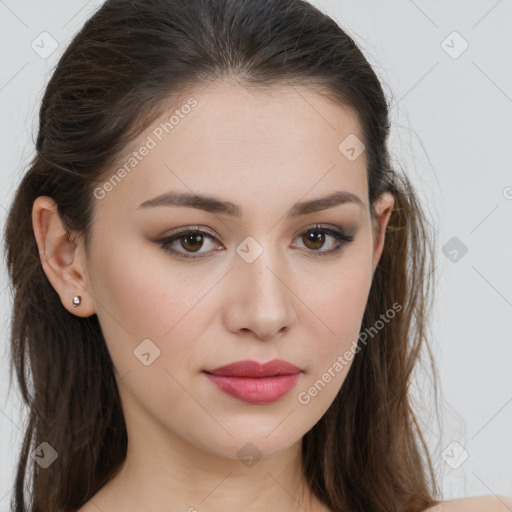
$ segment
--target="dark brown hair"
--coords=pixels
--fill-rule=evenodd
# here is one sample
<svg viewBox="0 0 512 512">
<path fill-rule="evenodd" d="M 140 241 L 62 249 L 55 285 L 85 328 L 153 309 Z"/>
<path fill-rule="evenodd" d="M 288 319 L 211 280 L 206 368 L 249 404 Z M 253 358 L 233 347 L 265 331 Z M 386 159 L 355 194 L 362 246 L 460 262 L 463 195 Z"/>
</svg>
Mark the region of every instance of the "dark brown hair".
<svg viewBox="0 0 512 512">
<path fill-rule="evenodd" d="M 287 84 L 308 85 L 353 109 L 360 120 L 366 152 L 370 207 L 385 190 L 396 198 L 382 256 L 375 272 L 361 329 L 370 329 L 394 303 L 403 306 L 395 318 L 358 352 L 342 387 L 328 411 L 303 438 L 304 475 L 317 496 L 334 512 L 418 512 L 437 503 L 437 486 L 431 460 L 411 402 L 410 383 L 423 346 L 428 347 L 428 324 L 433 266 L 433 237 L 409 179 L 392 168 L 386 143 L 389 133 L 389 106 L 377 76 L 351 37 L 334 21 L 304 0 L 107 0 L 85 24 L 62 55 L 46 89 L 40 109 L 36 153 L 15 194 L 6 223 L 5 236 L 7 263 L 14 290 L 11 342 L 12 367 L 30 413 L 17 469 L 11 508 L 18 512 L 71 512 L 83 505 L 118 472 L 126 454 L 127 433 L 112 364 L 96 314 L 83 319 L 68 312 L 43 271 L 30 217 L 34 200 L 43 194 L 53 198 L 71 240 L 76 233 L 84 235 L 87 249 L 94 205 L 93 188 L 105 178 L 130 142 L 158 117 L 171 98 L 223 78 L 234 78 L 241 86 L 266 88 Z M 58 452 L 58 459 L 45 470 L 32 460 L 30 452 L 44 441 Z"/>
</svg>

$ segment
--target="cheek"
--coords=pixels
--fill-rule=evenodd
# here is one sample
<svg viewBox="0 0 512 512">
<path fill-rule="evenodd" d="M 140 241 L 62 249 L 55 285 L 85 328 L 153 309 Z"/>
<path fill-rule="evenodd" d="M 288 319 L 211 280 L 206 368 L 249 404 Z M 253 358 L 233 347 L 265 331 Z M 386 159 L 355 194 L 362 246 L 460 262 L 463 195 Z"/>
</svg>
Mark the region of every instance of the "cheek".
<svg viewBox="0 0 512 512">
<path fill-rule="evenodd" d="M 358 338 L 371 284 L 371 268 L 361 264 L 362 259 L 354 258 L 354 264 L 347 264 L 331 274 L 328 280 L 323 280 L 323 286 L 315 287 L 313 295 L 308 295 L 312 309 L 321 321 L 323 335 L 319 335 L 320 340 L 310 347 L 309 375 L 300 390 L 302 394 L 297 397 L 301 404 L 308 404 L 319 418 L 332 402 L 339 391 L 352 365 Z"/>
<path fill-rule="evenodd" d="M 204 354 L 197 345 L 197 340 L 203 339 L 219 306 L 207 292 L 214 289 L 222 274 L 206 266 L 185 272 L 182 264 L 174 262 L 158 247 L 116 240 L 107 246 L 98 243 L 98 247 L 109 247 L 108 254 L 97 251 L 95 258 L 93 286 L 99 320 L 108 349 L 115 367 L 122 377 L 129 372 L 131 385 L 141 385 L 143 389 L 153 386 L 156 396 L 168 388 L 175 393 L 181 388 L 168 374 L 174 375 L 180 383 L 204 365 Z M 152 362 L 146 367 L 142 361 L 141 357 Z"/>
<path fill-rule="evenodd" d="M 315 289 L 315 293 L 307 296 L 311 301 L 312 309 L 326 328 L 321 330 L 328 335 L 319 336 L 319 340 L 309 347 L 309 374 L 298 391 L 296 398 L 301 407 L 304 407 L 312 420 L 312 425 L 321 417 L 332 403 L 341 388 L 354 359 L 356 346 L 371 284 L 371 270 L 359 264 L 349 269 L 348 265 L 342 270 L 332 274 L 330 280 L 324 280 L 324 286 Z"/>
<path fill-rule="evenodd" d="M 118 382 L 125 414 L 133 414 L 134 418 L 143 417 L 142 408 L 151 415 L 164 415 L 162 404 L 166 404 L 166 410 L 174 412 L 181 410 L 185 418 L 190 404 L 190 397 L 179 383 L 185 383 L 195 369 L 193 365 L 193 342 L 204 328 L 200 322 L 208 322 L 197 312 L 201 311 L 200 300 L 205 291 L 179 273 L 176 266 L 165 265 L 165 259 L 153 251 L 129 249 L 125 245 L 122 250 L 112 250 L 108 256 L 100 257 L 101 265 L 96 265 L 94 280 L 95 297 L 98 303 L 98 317 L 109 353 L 118 375 Z M 162 417 L 163 422 L 172 422 L 169 416 L 166 420 Z"/>
<path fill-rule="evenodd" d="M 331 275 L 328 280 L 324 280 L 324 285 L 316 289 L 315 295 L 308 294 L 309 299 L 312 303 L 312 308 L 323 322 L 330 334 L 331 345 L 348 343 L 353 336 L 357 337 L 366 305 L 371 284 L 371 274 L 369 270 L 360 266 L 349 269 L 344 269 Z"/>
<path fill-rule="evenodd" d="M 99 250 L 95 256 L 95 270 L 93 286 L 97 307 L 106 325 L 114 324 L 135 339 L 153 337 L 159 340 L 184 318 L 187 313 L 199 302 L 204 291 L 198 284 L 198 279 L 189 272 L 186 278 L 181 266 L 172 263 L 158 246 L 151 246 L 119 240 L 109 245 L 112 249 L 100 255 Z"/>
</svg>

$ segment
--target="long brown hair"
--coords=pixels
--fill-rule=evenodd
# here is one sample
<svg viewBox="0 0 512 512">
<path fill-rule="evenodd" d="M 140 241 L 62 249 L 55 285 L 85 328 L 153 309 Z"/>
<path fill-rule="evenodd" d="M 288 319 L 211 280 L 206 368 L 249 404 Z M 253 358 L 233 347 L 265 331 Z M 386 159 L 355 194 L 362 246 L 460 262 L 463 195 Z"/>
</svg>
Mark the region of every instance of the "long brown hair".
<svg viewBox="0 0 512 512">
<path fill-rule="evenodd" d="M 126 454 L 127 434 L 113 368 L 96 314 L 83 319 L 68 312 L 43 271 L 30 217 L 34 200 L 43 194 L 53 198 L 70 237 L 82 233 L 88 248 L 94 187 L 101 183 L 128 144 L 161 114 L 161 106 L 191 88 L 230 76 L 246 87 L 271 87 L 282 83 L 309 84 L 357 112 L 363 131 L 366 152 L 370 207 L 384 190 L 392 193 L 396 202 L 387 229 L 385 249 L 375 272 L 361 330 L 371 329 L 394 303 L 401 306 L 399 314 L 367 344 L 361 344 L 341 389 L 327 412 L 303 438 L 304 475 L 317 496 L 333 511 L 418 512 L 437 503 L 437 483 L 427 447 L 412 406 L 410 387 L 413 371 L 427 341 L 433 270 L 433 235 L 407 175 L 392 168 L 386 143 L 389 133 L 389 107 L 379 80 L 353 39 L 337 23 L 304 0 L 107 0 L 80 30 L 61 57 L 45 91 L 40 110 L 36 152 L 14 196 L 5 228 L 7 263 L 14 290 L 11 334 L 12 368 L 30 413 L 17 468 L 11 508 L 18 512 L 69 512 L 80 508 L 120 470 Z M 58 453 L 58 460 L 45 469 L 31 459 L 31 452 L 45 442 Z"/>
</svg>

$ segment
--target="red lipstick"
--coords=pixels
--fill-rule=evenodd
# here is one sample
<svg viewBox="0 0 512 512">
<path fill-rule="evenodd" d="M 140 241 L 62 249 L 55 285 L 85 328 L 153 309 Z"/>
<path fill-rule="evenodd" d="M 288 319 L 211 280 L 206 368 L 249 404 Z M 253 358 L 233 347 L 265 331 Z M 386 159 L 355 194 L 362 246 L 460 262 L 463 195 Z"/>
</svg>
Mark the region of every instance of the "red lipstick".
<svg viewBox="0 0 512 512">
<path fill-rule="evenodd" d="M 246 402 L 256 404 L 262 404 L 274 402 L 290 391 L 296 384 L 303 372 L 300 368 L 286 361 L 275 359 L 263 364 L 256 361 L 246 360 L 232 363 L 210 370 L 205 370 L 205 376 L 222 391 L 228 395 Z"/>
</svg>

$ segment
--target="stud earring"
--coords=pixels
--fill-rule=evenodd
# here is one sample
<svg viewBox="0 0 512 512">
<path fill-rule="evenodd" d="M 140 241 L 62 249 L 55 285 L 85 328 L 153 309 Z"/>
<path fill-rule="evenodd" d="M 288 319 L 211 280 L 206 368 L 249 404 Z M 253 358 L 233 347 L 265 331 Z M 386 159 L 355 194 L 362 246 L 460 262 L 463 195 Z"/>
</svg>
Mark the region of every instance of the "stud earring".
<svg viewBox="0 0 512 512">
<path fill-rule="evenodd" d="M 81 301 L 81 296 L 78 296 L 78 295 L 73 298 L 73 306 L 76 307 L 80 305 Z"/>
</svg>

